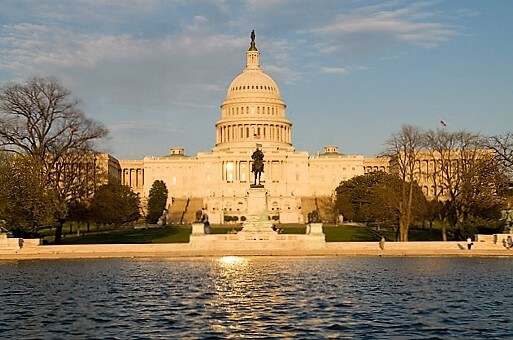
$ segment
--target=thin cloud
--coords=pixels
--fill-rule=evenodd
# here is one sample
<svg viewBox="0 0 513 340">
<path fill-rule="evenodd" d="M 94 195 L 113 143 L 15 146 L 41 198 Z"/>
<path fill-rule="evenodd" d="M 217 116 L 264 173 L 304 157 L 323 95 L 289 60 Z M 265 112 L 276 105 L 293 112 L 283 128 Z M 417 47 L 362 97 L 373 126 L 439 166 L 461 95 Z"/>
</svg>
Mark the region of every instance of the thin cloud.
<svg viewBox="0 0 513 340">
<path fill-rule="evenodd" d="M 133 130 L 151 131 L 172 132 L 180 130 L 173 124 L 166 122 L 159 122 L 143 120 L 127 120 L 123 121 L 119 121 L 108 125 L 111 130 L 116 132 L 120 131 Z"/>
<path fill-rule="evenodd" d="M 129 103 L 145 106 L 150 105 L 167 105 L 184 98 L 184 89 L 198 89 L 189 93 L 191 101 L 201 102 L 201 96 L 208 98 L 208 93 L 223 93 L 225 85 L 220 76 L 220 65 L 229 69 L 235 74 L 233 63 L 235 51 L 240 51 L 242 46 L 247 44 L 247 39 L 226 35 L 196 34 L 172 35 L 157 39 L 144 39 L 127 34 L 119 35 L 105 35 L 77 33 L 56 27 L 31 24 L 4 26 L 5 37 L 0 38 L 0 67 L 11 72 L 15 78 L 25 78 L 35 75 L 54 75 L 71 85 L 84 91 L 79 92 L 88 94 L 99 99 L 107 94 L 110 100 L 115 100 L 122 105 Z M 141 91 L 145 91 L 145 96 L 141 97 Z"/>
<path fill-rule="evenodd" d="M 289 84 L 293 83 L 301 79 L 301 74 L 298 72 L 287 67 L 282 67 L 275 65 L 267 65 L 263 67 L 264 71 L 270 75 L 281 83 L 281 82 Z"/>
<path fill-rule="evenodd" d="M 351 73 L 362 71 L 367 71 L 369 67 L 365 66 L 349 66 L 345 67 L 321 67 L 320 69 L 320 73 L 324 74 L 341 75 L 347 75 Z"/>
<path fill-rule="evenodd" d="M 370 43 L 385 40 L 408 43 L 428 48 L 435 47 L 459 34 L 455 28 L 449 24 L 437 21 L 438 13 L 427 10 L 431 3 L 417 3 L 399 7 L 394 3 L 385 3 L 380 5 L 368 6 L 354 9 L 345 14 L 337 15 L 329 24 L 312 29 L 308 32 L 324 37 L 328 40 L 321 44 L 321 49 L 326 53 L 331 53 L 341 48 L 351 47 L 352 39 L 356 36 L 366 40 Z"/>
<path fill-rule="evenodd" d="M 345 75 L 349 74 L 349 70 L 347 68 L 341 67 L 337 68 L 333 67 L 321 67 L 320 72 L 326 74 Z"/>
<path fill-rule="evenodd" d="M 292 2 L 294 0 L 246 0 L 246 5 L 248 8 L 255 9 L 267 9 Z"/>
</svg>

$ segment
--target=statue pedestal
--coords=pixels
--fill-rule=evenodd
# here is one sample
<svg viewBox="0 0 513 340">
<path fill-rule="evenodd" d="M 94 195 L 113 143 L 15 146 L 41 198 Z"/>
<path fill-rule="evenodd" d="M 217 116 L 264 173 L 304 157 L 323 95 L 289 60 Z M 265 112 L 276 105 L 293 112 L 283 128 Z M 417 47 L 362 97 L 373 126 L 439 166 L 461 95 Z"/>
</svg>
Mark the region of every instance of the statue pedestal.
<svg viewBox="0 0 513 340">
<path fill-rule="evenodd" d="M 192 232 L 191 234 L 195 236 L 205 235 L 205 230 L 204 223 L 202 222 L 195 222 L 193 223 L 192 224 Z"/>
<path fill-rule="evenodd" d="M 269 220 L 267 204 L 267 190 L 262 186 L 249 187 L 247 202 L 247 220 L 243 224 L 243 229 L 238 233 L 266 233 L 277 234 L 272 229 L 273 223 Z"/>
<path fill-rule="evenodd" d="M 323 230 L 322 228 L 323 224 L 321 223 L 310 223 L 306 225 L 306 234 L 314 236 L 315 235 L 320 235 L 324 236 Z"/>
<path fill-rule="evenodd" d="M 248 220 L 250 219 L 264 221 L 268 220 L 267 209 L 267 192 L 265 188 L 261 187 L 252 187 L 248 189 L 247 206 L 247 215 Z"/>
</svg>

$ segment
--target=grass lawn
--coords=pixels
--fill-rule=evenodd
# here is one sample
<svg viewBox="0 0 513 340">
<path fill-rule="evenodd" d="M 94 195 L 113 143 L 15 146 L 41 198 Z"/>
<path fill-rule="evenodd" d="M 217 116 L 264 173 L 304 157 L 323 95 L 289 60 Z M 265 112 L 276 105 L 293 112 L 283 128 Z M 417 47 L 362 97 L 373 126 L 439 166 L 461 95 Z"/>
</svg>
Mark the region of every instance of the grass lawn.
<svg viewBox="0 0 513 340">
<path fill-rule="evenodd" d="M 157 243 L 185 243 L 189 242 L 189 238 L 191 231 L 191 227 L 164 227 L 160 228 L 138 229 L 133 229 L 100 233 L 88 234 L 81 236 L 70 236 L 63 238 L 61 244 L 134 244 Z"/>
<path fill-rule="evenodd" d="M 323 230 L 326 236 L 326 242 L 361 242 L 380 241 L 380 235 L 375 231 L 370 228 L 365 227 L 325 225 L 323 226 Z M 388 231 L 385 234 L 385 238 L 389 239 Z M 392 241 L 393 236 L 390 238 Z"/>
<path fill-rule="evenodd" d="M 141 229 L 132 229 L 104 231 L 96 233 L 84 234 L 77 236 L 73 234 L 67 236 L 62 239 L 62 244 L 134 244 L 157 243 L 188 243 L 191 230 L 191 226 L 170 226 L 166 227 Z M 377 230 L 367 227 L 345 226 L 338 226 L 326 224 L 323 227 L 327 242 L 371 242 L 378 241 L 383 234 L 388 241 L 395 241 L 395 233 L 392 229 Z M 409 241 L 438 241 L 442 239 L 440 229 L 410 229 Z M 283 234 L 305 234 L 307 228 L 303 225 L 295 224 L 281 224 L 277 227 L 283 230 Z M 211 225 L 211 234 L 225 234 L 233 230 L 239 231 L 243 228 L 239 225 Z M 48 238 L 50 243 L 53 239 Z"/>
<path fill-rule="evenodd" d="M 443 240 L 442 236 L 442 232 L 441 229 L 436 228 L 428 229 L 410 229 L 408 237 L 409 241 L 441 241 Z"/>
</svg>

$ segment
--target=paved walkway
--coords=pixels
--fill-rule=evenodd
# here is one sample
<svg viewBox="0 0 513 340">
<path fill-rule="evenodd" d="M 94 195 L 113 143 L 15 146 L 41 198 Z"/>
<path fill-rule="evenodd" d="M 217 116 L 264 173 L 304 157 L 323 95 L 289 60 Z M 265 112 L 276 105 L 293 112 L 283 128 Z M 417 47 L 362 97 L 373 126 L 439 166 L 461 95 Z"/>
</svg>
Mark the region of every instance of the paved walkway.
<svg viewBox="0 0 513 340">
<path fill-rule="evenodd" d="M 105 258 L 169 258 L 192 257 L 246 256 L 384 256 L 413 256 L 436 257 L 513 257 L 513 249 L 509 250 L 501 245 L 485 242 L 475 242 L 471 250 L 467 249 L 466 242 L 386 242 L 384 250 L 380 249 L 378 242 L 330 242 L 315 248 L 303 248 L 304 244 L 296 246 L 291 242 L 270 244 L 264 241 L 259 244 L 258 242 L 218 243 L 208 249 L 197 247 L 190 243 L 176 244 L 122 244 L 100 245 L 54 245 L 13 247 L 0 247 L 0 260 L 47 259 Z"/>
</svg>

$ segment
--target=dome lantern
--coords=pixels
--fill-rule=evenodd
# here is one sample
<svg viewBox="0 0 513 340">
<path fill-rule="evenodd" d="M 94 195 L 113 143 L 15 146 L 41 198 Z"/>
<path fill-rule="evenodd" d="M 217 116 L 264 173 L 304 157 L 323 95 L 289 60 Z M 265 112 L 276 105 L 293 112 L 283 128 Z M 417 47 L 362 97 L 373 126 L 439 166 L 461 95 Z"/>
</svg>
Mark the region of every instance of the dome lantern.
<svg viewBox="0 0 513 340">
<path fill-rule="evenodd" d="M 251 34 L 251 42 L 249 50 L 246 53 L 247 57 L 246 66 L 246 70 L 258 70 L 260 69 L 259 60 L 259 56 L 260 54 L 256 47 L 255 42 L 255 36 L 254 29 Z"/>
</svg>

